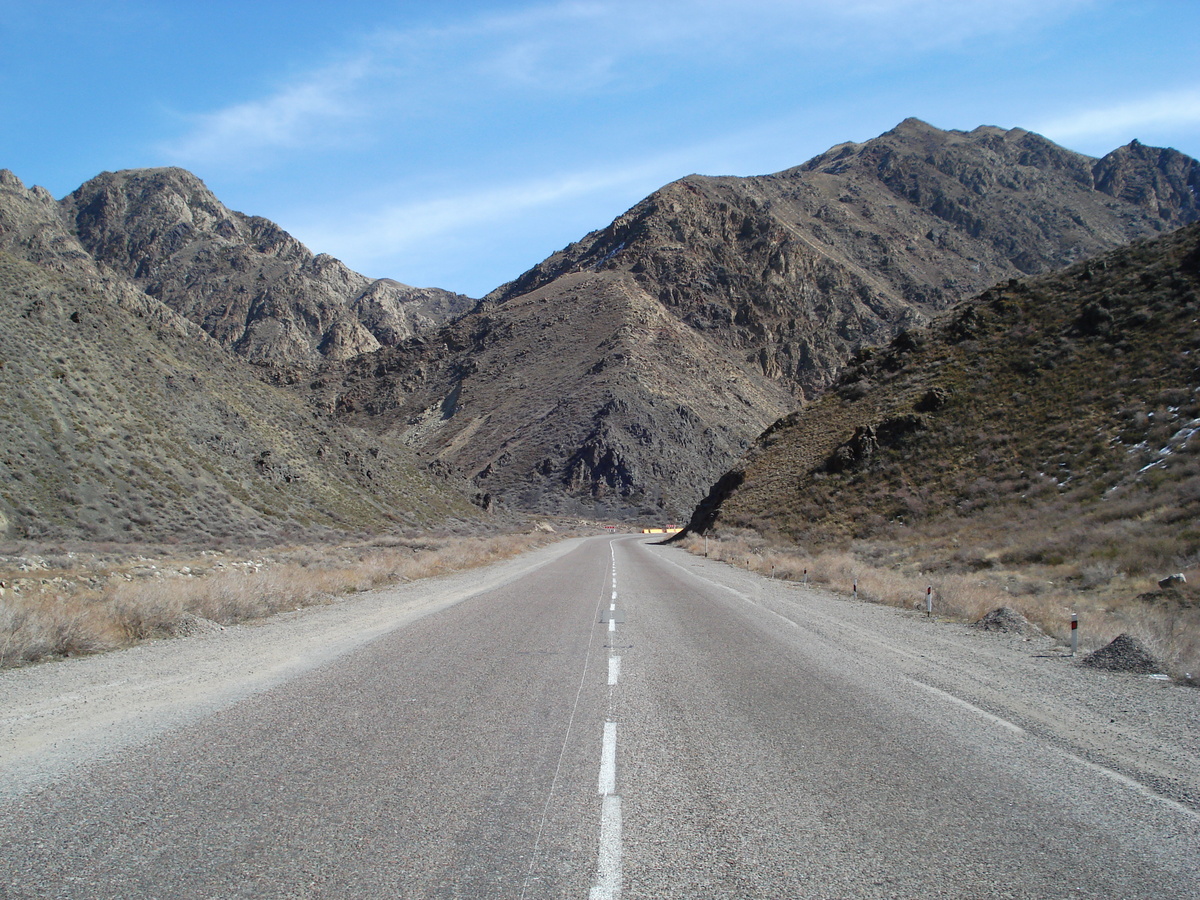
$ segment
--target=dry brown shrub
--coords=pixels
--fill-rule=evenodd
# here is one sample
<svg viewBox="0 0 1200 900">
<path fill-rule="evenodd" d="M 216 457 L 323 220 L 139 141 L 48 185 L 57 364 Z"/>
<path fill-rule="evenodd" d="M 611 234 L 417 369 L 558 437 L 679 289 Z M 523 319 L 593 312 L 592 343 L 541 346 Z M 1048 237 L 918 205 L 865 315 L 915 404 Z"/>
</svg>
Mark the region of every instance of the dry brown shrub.
<svg viewBox="0 0 1200 900">
<path fill-rule="evenodd" d="M 36 661 L 51 656 L 71 656 L 111 649 L 120 643 L 121 635 L 104 611 L 79 599 L 48 591 L 34 590 L 21 595 L 8 595 L 0 603 L 0 667 Z"/>
<path fill-rule="evenodd" d="M 1069 642 L 1071 614 L 1078 615 L 1080 654 L 1101 648 L 1120 634 L 1128 632 L 1145 642 L 1174 677 L 1192 682 L 1200 680 L 1200 609 L 1167 600 L 1151 603 L 1137 597 L 1152 594 L 1155 586 L 1149 579 L 1116 580 L 1110 567 L 1060 565 L 1054 568 L 929 575 L 871 561 L 872 548 L 864 545 L 855 552 L 826 549 L 812 555 L 797 547 L 767 547 L 761 538 L 740 535 L 707 538 L 708 557 L 777 578 L 817 585 L 847 596 L 856 588 L 859 599 L 910 609 L 925 610 L 926 589 L 933 587 L 933 615 L 940 619 L 971 623 L 1003 605 L 1015 609 L 1050 636 L 1064 643 Z M 678 545 L 692 554 L 703 555 L 706 544 L 704 538 L 689 534 Z"/>
<path fill-rule="evenodd" d="M 202 554 L 158 558 L 153 577 L 146 577 L 148 559 L 92 561 L 92 567 L 72 572 L 65 568 L 49 573 L 68 587 L 53 591 L 32 583 L 0 595 L 0 666 L 18 665 L 43 659 L 101 651 L 147 639 L 167 637 L 178 633 L 187 620 L 199 617 L 225 625 L 260 618 L 396 582 L 411 581 L 487 565 L 558 540 L 554 535 L 540 534 L 502 534 L 487 536 L 423 536 L 412 538 L 384 538 L 352 545 L 285 548 L 263 553 L 255 559 L 215 565 Z M 77 587 L 103 578 L 106 583 L 99 589 Z M 32 582 L 17 572 L 5 574 L 9 580 Z M 204 574 L 186 577 L 181 570 L 202 569 Z M 71 565 L 66 555 L 60 565 Z M 139 578 L 129 573 L 140 569 Z"/>
</svg>

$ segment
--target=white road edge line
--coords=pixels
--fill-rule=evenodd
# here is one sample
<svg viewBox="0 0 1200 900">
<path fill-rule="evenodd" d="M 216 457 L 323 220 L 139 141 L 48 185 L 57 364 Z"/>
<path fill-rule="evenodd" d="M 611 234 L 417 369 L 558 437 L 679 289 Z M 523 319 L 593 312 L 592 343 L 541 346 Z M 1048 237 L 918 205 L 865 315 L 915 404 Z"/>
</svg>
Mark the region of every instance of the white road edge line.
<svg viewBox="0 0 1200 900">
<path fill-rule="evenodd" d="M 1158 793 L 1151 788 L 1134 779 L 1068 751 L 1059 749 L 1066 757 L 1132 790 L 1145 798 L 1165 805 L 1177 812 L 1182 814 L 1194 820 L 1200 821 L 1200 814 L 1186 805 Z"/>
<path fill-rule="evenodd" d="M 1013 723 L 992 714 L 952 694 L 915 679 L 905 677 L 908 682 L 954 704 L 966 709 L 992 723 L 1008 730 L 1017 735 L 1027 734 L 1024 729 Z"/>
</svg>

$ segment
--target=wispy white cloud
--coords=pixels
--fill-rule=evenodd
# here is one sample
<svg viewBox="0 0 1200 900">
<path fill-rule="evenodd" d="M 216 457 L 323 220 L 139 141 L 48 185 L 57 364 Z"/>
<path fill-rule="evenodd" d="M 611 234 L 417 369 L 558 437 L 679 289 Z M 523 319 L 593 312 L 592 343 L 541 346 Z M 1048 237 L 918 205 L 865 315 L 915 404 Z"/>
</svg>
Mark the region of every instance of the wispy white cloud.
<svg viewBox="0 0 1200 900">
<path fill-rule="evenodd" d="M 245 164 L 256 155 L 284 148 L 337 143 L 340 132 L 331 126 L 347 124 L 360 116 L 362 111 L 356 91 L 370 72 L 370 59 L 365 55 L 357 59 L 313 71 L 263 97 L 234 104 L 213 112 L 185 116 L 190 126 L 185 134 L 162 145 L 161 149 L 169 157 L 184 164 L 234 162 Z"/>
<path fill-rule="evenodd" d="M 630 166 L 562 173 L 548 177 L 521 181 L 435 197 L 428 197 L 383 206 L 356 217 L 321 218 L 306 226 L 302 224 L 295 228 L 310 246 L 325 248 L 347 248 L 341 251 L 358 259 L 382 258 L 431 241 L 455 231 L 480 228 L 506 220 L 519 219 L 531 212 L 597 195 L 609 195 L 623 188 L 643 189 L 648 184 L 657 185 L 668 179 L 663 174 L 674 169 L 666 157 Z"/>
<path fill-rule="evenodd" d="M 1074 11 L 1094 0 L 850 0 L 834 4 L 821 0 L 663 0 L 649 5 L 641 0 L 560 0 L 556 2 L 503 6 L 466 18 L 448 18 L 442 27 L 398 28 L 381 25 L 352 47 L 324 48 L 343 54 L 343 62 L 319 66 L 263 96 L 185 116 L 186 132 L 159 148 L 184 165 L 217 164 L 253 165 L 269 160 L 275 152 L 320 149 L 402 128 L 411 108 L 453 114 L 453 107 L 480 102 L 481 97 L 517 104 L 544 96 L 585 96 L 617 87 L 628 92 L 665 77 L 687 78 L 689 72 L 786 48 L 816 56 L 848 53 L 877 62 L 965 39 L 1026 28 L 1035 20 Z"/>
<path fill-rule="evenodd" d="M 1033 125 L 1035 130 L 1058 142 L 1068 142 L 1084 140 L 1120 139 L 1134 136 L 1141 130 L 1168 127 L 1200 127 L 1200 87 L 1192 87 L 1173 91 L 1156 93 L 1135 99 L 1073 112 Z"/>
</svg>

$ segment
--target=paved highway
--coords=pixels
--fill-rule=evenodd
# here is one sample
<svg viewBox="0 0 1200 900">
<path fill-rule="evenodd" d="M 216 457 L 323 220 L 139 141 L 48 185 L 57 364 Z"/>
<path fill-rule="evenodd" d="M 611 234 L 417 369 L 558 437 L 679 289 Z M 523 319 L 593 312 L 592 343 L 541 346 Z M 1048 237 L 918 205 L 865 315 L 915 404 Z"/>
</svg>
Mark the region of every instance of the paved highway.
<svg viewBox="0 0 1200 900">
<path fill-rule="evenodd" d="M 535 567 L 439 608 L 228 703 L 14 790 L 0 809 L 0 898 L 811 898 L 1200 898 L 1198 783 L 1188 746 L 1142 753 L 1129 735 L 1091 746 L 1086 726 L 1095 715 L 1007 696 L 982 654 L 917 617 L 775 583 L 633 537 L 604 538 L 564 543 Z M 1046 659 L 1046 678 L 1104 678 Z M 1186 712 L 1197 692 L 1171 687 Z"/>
</svg>

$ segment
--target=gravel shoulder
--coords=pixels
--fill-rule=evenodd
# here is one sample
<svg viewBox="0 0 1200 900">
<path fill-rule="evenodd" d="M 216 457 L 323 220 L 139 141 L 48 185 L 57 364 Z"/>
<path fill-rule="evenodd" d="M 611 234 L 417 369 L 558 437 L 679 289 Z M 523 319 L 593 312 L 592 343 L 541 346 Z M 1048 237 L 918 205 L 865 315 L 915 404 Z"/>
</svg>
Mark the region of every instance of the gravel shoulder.
<svg viewBox="0 0 1200 900">
<path fill-rule="evenodd" d="M 13 800 L 76 769 L 180 727 L 318 667 L 336 664 L 340 657 L 396 629 L 514 579 L 572 551 L 581 539 L 568 539 L 488 567 L 352 595 L 328 605 L 307 608 L 256 622 L 203 632 L 185 638 L 147 642 L 125 650 L 0 671 L 0 803 Z"/>
<path fill-rule="evenodd" d="M 833 653 L 857 656 L 864 670 L 903 676 L 904 682 L 927 695 L 929 702 L 957 705 L 966 714 L 990 718 L 996 725 L 1054 745 L 1064 753 L 1166 803 L 1180 806 L 1200 820 L 1200 689 L 1143 675 L 1099 670 L 1085 666 L 1052 638 L 995 633 L 903 610 L 792 583 L 773 580 L 673 548 L 656 546 L 649 549 L 691 574 L 725 587 L 749 604 L 760 606 L 779 617 L 781 627 L 800 627 L 821 637 Z"/>
</svg>

